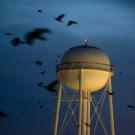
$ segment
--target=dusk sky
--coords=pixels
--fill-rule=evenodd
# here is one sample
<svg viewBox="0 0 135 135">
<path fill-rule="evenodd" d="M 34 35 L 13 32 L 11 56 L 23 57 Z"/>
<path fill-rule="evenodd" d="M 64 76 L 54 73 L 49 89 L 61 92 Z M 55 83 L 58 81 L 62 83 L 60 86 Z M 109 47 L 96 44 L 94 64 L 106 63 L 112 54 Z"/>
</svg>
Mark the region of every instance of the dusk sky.
<svg viewBox="0 0 135 135">
<path fill-rule="evenodd" d="M 37 86 L 38 83 L 43 81 L 46 84 L 55 79 L 56 79 L 56 67 L 58 59 L 56 55 L 63 55 L 66 50 L 74 46 L 83 44 L 85 38 L 88 38 L 88 45 L 96 46 L 100 48 L 108 54 L 112 65 L 116 66 L 116 71 L 112 79 L 113 91 L 117 93 L 113 96 L 114 108 L 116 135 L 135 135 L 135 109 L 127 108 L 128 104 L 135 106 L 135 60 L 135 0 L 0 0 L 0 111 L 4 111 L 8 114 L 7 118 L 0 117 L 0 135 L 51 135 L 52 129 L 54 110 L 54 103 L 52 95 L 50 92 L 44 90 Z M 11 40 L 16 37 L 24 38 L 27 32 L 31 31 L 36 28 L 46 28 L 50 29 L 52 33 L 49 33 L 44 36 L 49 40 L 44 41 L 40 40 L 36 40 L 32 46 L 25 44 L 21 44 L 15 47 L 11 44 Z M 61 14 L 66 14 L 62 22 L 57 22 L 54 18 Z M 68 20 L 73 20 L 79 23 L 71 26 L 67 26 Z M 41 60 L 44 64 L 41 66 L 34 64 L 36 60 Z M 44 70 L 48 71 L 44 76 L 39 73 Z M 14 35 L 6 35 L 3 33 L 11 33 Z M 37 102 L 41 102 L 42 109 Z M 65 135 L 72 135 L 72 133 L 65 133 Z M 41 9 L 42 13 L 36 11 Z"/>
</svg>

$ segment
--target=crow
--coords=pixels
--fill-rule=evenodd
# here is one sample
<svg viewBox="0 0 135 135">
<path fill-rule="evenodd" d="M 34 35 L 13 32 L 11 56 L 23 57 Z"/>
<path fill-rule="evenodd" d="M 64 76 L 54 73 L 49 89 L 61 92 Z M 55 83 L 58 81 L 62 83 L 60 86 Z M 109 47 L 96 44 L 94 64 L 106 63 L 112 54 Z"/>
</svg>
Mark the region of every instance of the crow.
<svg viewBox="0 0 135 135">
<path fill-rule="evenodd" d="M 5 35 L 9 35 L 9 36 L 14 34 L 10 33 L 6 32 L 8 33 L 4 33 Z"/>
<path fill-rule="evenodd" d="M 37 61 L 34 63 L 40 66 L 44 65 L 43 64 L 43 62 L 38 60 L 39 61 Z"/>
<path fill-rule="evenodd" d="M 128 108 L 135 109 L 135 106 L 131 105 L 127 105 L 126 107 Z"/>
<path fill-rule="evenodd" d="M 106 92 L 110 95 L 114 95 L 116 93 L 114 92 Z"/>
<path fill-rule="evenodd" d="M 61 55 L 57 55 L 58 58 L 61 58 Z"/>
<path fill-rule="evenodd" d="M 81 127 L 80 126 L 80 124 L 77 124 L 77 128 Z"/>
<path fill-rule="evenodd" d="M 23 40 L 22 42 L 20 38 L 16 37 L 17 38 L 12 39 L 11 42 L 13 46 L 18 46 L 20 44 L 24 44 Z"/>
<path fill-rule="evenodd" d="M 47 70 L 43 70 L 45 71 L 39 72 L 40 74 L 45 75 L 46 71 Z"/>
<path fill-rule="evenodd" d="M 41 103 L 39 100 L 38 104 L 40 105 Z"/>
<path fill-rule="evenodd" d="M 64 19 L 65 14 L 62 14 L 55 18 L 56 21 L 61 22 L 62 22 L 63 17 Z"/>
<path fill-rule="evenodd" d="M 40 106 L 41 110 L 43 107 L 41 104 Z"/>
<path fill-rule="evenodd" d="M 42 87 L 43 86 L 43 82 L 41 82 L 37 84 L 37 86 Z"/>
<path fill-rule="evenodd" d="M 0 112 L 0 117 L 5 117 L 5 118 L 9 116 L 5 113 L 6 112 L 0 111 Z"/>
<path fill-rule="evenodd" d="M 40 9 L 38 10 L 36 11 L 40 13 L 44 12 Z"/>
<path fill-rule="evenodd" d="M 86 123 L 85 123 L 87 127 L 90 127 L 90 124 Z"/>
<path fill-rule="evenodd" d="M 95 95 L 94 94 L 94 92 L 90 92 L 91 96 Z"/>
<path fill-rule="evenodd" d="M 45 28 L 36 28 L 38 29 L 34 29 L 33 31 L 27 33 L 25 39 L 26 37 L 26 43 L 30 45 L 32 45 L 35 39 L 46 40 L 47 40 L 47 38 L 42 36 L 42 34 L 48 33 L 52 33 L 51 32 L 49 29 Z"/>
<path fill-rule="evenodd" d="M 122 72 L 121 71 L 117 72 L 121 75 L 122 75 Z"/>
<path fill-rule="evenodd" d="M 70 20 L 69 20 L 67 24 L 67 26 L 71 26 L 73 24 L 78 24 L 78 22 Z"/>
<path fill-rule="evenodd" d="M 52 82 L 47 85 L 49 86 L 44 86 L 45 89 L 51 92 L 57 92 L 57 89 L 56 91 L 55 87 L 58 83 L 58 80 L 56 80 L 52 81 Z"/>
</svg>

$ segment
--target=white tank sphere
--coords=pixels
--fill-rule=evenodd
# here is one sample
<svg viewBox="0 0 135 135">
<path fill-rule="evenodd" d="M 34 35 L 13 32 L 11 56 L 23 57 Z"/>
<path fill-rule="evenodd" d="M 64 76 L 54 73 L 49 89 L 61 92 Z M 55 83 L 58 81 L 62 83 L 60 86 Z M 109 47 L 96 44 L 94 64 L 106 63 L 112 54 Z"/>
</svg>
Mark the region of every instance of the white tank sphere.
<svg viewBox="0 0 135 135">
<path fill-rule="evenodd" d="M 74 47 L 65 52 L 65 53 L 62 58 L 61 63 L 57 66 L 57 70 L 58 78 L 62 80 L 62 83 L 68 87 L 69 88 L 75 90 L 79 90 L 80 71 L 80 68 L 82 71 L 82 87 L 83 91 L 96 91 L 104 87 L 109 77 L 109 76 L 113 75 L 113 70 L 114 70 L 113 66 L 110 65 L 110 62 L 108 56 L 103 52 L 99 48 L 90 46 L 76 46 L 78 47 Z"/>
</svg>

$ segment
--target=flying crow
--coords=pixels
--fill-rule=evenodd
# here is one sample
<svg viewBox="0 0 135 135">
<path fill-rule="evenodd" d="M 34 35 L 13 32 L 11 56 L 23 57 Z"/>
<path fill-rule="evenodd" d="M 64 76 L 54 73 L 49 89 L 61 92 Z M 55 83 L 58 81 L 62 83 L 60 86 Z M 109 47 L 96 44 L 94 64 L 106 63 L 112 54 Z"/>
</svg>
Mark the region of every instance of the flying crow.
<svg viewBox="0 0 135 135">
<path fill-rule="evenodd" d="M 106 92 L 110 95 L 114 95 L 116 93 L 114 92 Z"/>
<path fill-rule="evenodd" d="M 41 82 L 37 84 L 37 86 L 42 87 L 43 86 L 43 82 Z"/>
<path fill-rule="evenodd" d="M 56 90 L 55 88 L 58 83 L 58 80 L 56 80 L 52 81 L 52 82 L 47 85 L 49 86 L 44 86 L 45 89 L 51 92 L 57 92 L 57 88 Z"/>
<path fill-rule="evenodd" d="M 39 72 L 40 74 L 45 75 L 46 71 L 46 70 Z"/>
<path fill-rule="evenodd" d="M 16 37 L 17 38 L 12 39 L 11 42 L 13 46 L 18 46 L 20 44 L 24 44 L 23 40 L 22 42 L 20 38 Z"/>
<path fill-rule="evenodd" d="M 0 112 L 0 117 L 8 117 L 8 116 L 5 112 L 1 111 Z"/>
<path fill-rule="evenodd" d="M 37 61 L 34 63 L 40 66 L 44 65 L 43 64 L 42 61 L 38 61 L 40 60 Z"/>
<path fill-rule="evenodd" d="M 62 22 L 62 18 L 63 19 L 65 15 L 63 14 L 62 14 L 55 18 L 56 20 L 57 21 Z"/>
<path fill-rule="evenodd" d="M 74 24 L 79 24 L 75 21 L 70 20 L 67 24 L 67 26 L 70 26 Z"/>
<path fill-rule="evenodd" d="M 30 45 L 32 45 L 35 39 L 46 40 L 47 40 L 47 38 L 42 36 L 42 35 L 46 33 L 50 33 L 51 31 L 49 29 L 45 28 L 36 28 L 38 29 L 34 29 L 33 31 L 27 33 L 26 36 L 26 43 Z"/>
<path fill-rule="evenodd" d="M 38 10 L 37 11 L 37 12 L 42 13 L 42 10 L 40 9 Z"/>
<path fill-rule="evenodd" d="M 127 105 L 126 107 L 128 108 L 135 109 L 135 106 L 131 105 Z"/>
</svg>

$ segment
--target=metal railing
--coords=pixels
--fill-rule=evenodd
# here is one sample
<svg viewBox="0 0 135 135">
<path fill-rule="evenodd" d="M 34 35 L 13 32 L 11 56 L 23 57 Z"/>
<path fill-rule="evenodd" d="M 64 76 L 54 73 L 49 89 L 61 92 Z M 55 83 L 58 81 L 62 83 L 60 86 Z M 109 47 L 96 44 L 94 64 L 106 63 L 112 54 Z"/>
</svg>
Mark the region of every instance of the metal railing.
<svg viewBox="0 0 135 135">
<path fill-rule="evenodd" d="M 63 63 L 59 64 L 56 66 L 56 70 L 57 72 L 62 70 L 75 69 L 93 69 L 102 70 L 110 72 L 113 72 L 114 74 L 115 68 L 114 66 L 102 63 L 90 62 L 69 62 L 67 63 Z"/>
</svg>

